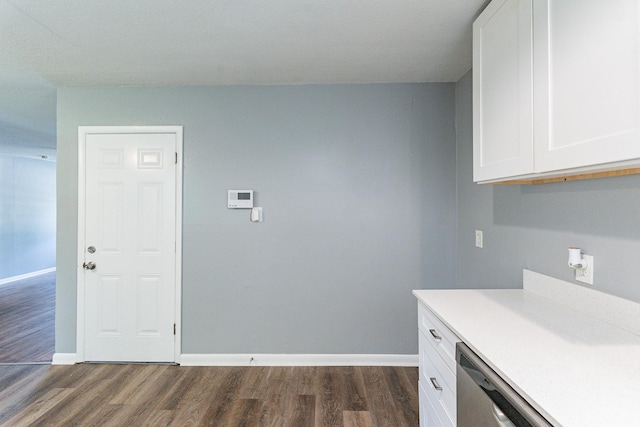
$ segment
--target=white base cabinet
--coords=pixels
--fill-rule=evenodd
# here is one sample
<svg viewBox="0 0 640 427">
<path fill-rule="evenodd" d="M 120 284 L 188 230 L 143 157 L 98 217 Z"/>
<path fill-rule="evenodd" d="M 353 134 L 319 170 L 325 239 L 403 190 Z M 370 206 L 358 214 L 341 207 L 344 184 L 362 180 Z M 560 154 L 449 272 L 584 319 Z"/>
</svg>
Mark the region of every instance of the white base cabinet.
<svg viewBox="0 0 640 427">
<path fill-rule="evenodd" d="M 443 427 L 452 425 L 450 424 L 443 424 L 440 420 L 436 413 L 436 409 L 432 406 L 430 401 L 423 386 L 421 381 L 418 386 L 419 388 L 419 405 L 420 427 Z"/>
<path fill-rule="evenodd" d="M 456 426 L 456 377 L 455 344 L 460 340 L 423 304 L 419 301 L 418 307 L 419 341 L 419 379 L 420 423 L 421 427 L 430 427 L 434 426 L 451 427 Z"/>
<path fill-rule="evenodd" d="M 474 147 L 474 181 L 494 181 L 537 177 L 634 167 L 640 165 L 640 5 L 637 0 L 493 0 L 474 23 L 473 81 Z"/>
</svg>

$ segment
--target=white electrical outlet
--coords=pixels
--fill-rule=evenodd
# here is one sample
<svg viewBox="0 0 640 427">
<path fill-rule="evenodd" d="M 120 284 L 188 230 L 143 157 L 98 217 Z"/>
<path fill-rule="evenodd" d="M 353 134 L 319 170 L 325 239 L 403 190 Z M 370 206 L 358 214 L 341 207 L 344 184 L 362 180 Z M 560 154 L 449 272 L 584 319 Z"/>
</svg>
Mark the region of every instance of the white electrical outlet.
<svg viewBox="0 0 640 427">
<path fill-rule="evenodd" d="M 584 255 L 583 253 L 582 258 L 587 261 L 588 264 L 586 269 L 576 269 L 575 274 L 575 280 L 591 285 L 593 285 L 594 261 L 594 257 L 589 255 Z"/>
<path fill-rule="evenodd" d="M 483 248 L 483 231 L 481 230 L 475 230 L 475 246 L 479 248 Z"/>
</svg>

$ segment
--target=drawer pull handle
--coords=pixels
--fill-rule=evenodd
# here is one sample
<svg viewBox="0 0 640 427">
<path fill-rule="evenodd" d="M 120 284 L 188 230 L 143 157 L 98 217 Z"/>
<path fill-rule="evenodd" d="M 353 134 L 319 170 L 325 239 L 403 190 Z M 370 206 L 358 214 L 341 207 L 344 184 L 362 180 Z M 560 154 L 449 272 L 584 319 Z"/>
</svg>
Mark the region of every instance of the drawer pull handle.
<svg viewBox="0 0 640 427">
<path fill-rule="evenodd" d="M 432 385 L 436 391 L 440 391 L 444 390 L 442 388 L 437 381 L 438 380 L 434 377 L 430 377 L 430 382 L 431 380 Z"/>
<path fill-rule="evenodd" d="M 442 338 L 436 331 L 435 329 L 429 329 L 429 331 L 432 336 L 435 340 L 440 341 Z"/>
</svg>

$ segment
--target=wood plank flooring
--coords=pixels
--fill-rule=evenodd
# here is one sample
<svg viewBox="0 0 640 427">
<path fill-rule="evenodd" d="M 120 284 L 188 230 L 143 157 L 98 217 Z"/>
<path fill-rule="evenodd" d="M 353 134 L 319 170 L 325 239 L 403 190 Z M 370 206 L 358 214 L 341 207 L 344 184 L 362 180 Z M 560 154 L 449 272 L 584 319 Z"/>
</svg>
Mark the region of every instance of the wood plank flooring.
<svg viewBox="0 0 640 427">
<path fill-rule="evenodd" d="M 69 366 L 17 365 L 0 367 L 0 426 L 190 426 L 247 427 L 256 426 L 279 427 L 370 427 L 375 426 L 418 427 L 417 368 L 383 367 L 185 367 L 166 365 L 141 364 L 135 365 L 81 364 Z"/>
<path fill-rule="evenodd" d="M 0 286 L 0 363 L 51 362 L 54 352 L 55 282 L 55 272 L 53 272 Z"/>
</svg>

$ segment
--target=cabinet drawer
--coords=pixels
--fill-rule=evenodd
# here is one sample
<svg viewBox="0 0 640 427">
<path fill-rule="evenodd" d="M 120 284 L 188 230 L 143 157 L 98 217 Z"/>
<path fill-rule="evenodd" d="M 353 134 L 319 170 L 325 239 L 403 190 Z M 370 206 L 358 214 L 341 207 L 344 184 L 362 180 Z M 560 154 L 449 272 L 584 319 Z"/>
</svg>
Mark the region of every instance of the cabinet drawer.
<svg viewBox="0 0 640 427">
<path fill-rule="evenodd" d="M 433 406 L 429 400 L 423 384 L 419 382 L 419 395 L 420 409 L 420 427 L 456 427 L 452 422 L 443 423 L 438 416 Z"/>
<path fill-rule="evenodd" d="M 439 417 L 444 422 L 450 421 L 455 425 L 456 415 L 456 379 L 453 371 L 449 369 L 434 347 L 429 343 L 429 338 L 421 332 L 419 334 L 419 381 L 424 388 L 427 396 Z"/>
<path fill-rule="evenodd" d="M 460 341 L 457 336 L 446 327 L 426 306 L 419 302 L 418 305 L 418 315 L 419 329 L 425 336 L 445 362 L 451 371 L 455 373 L 455 346 L 456 342 Z"/>
</svg>

